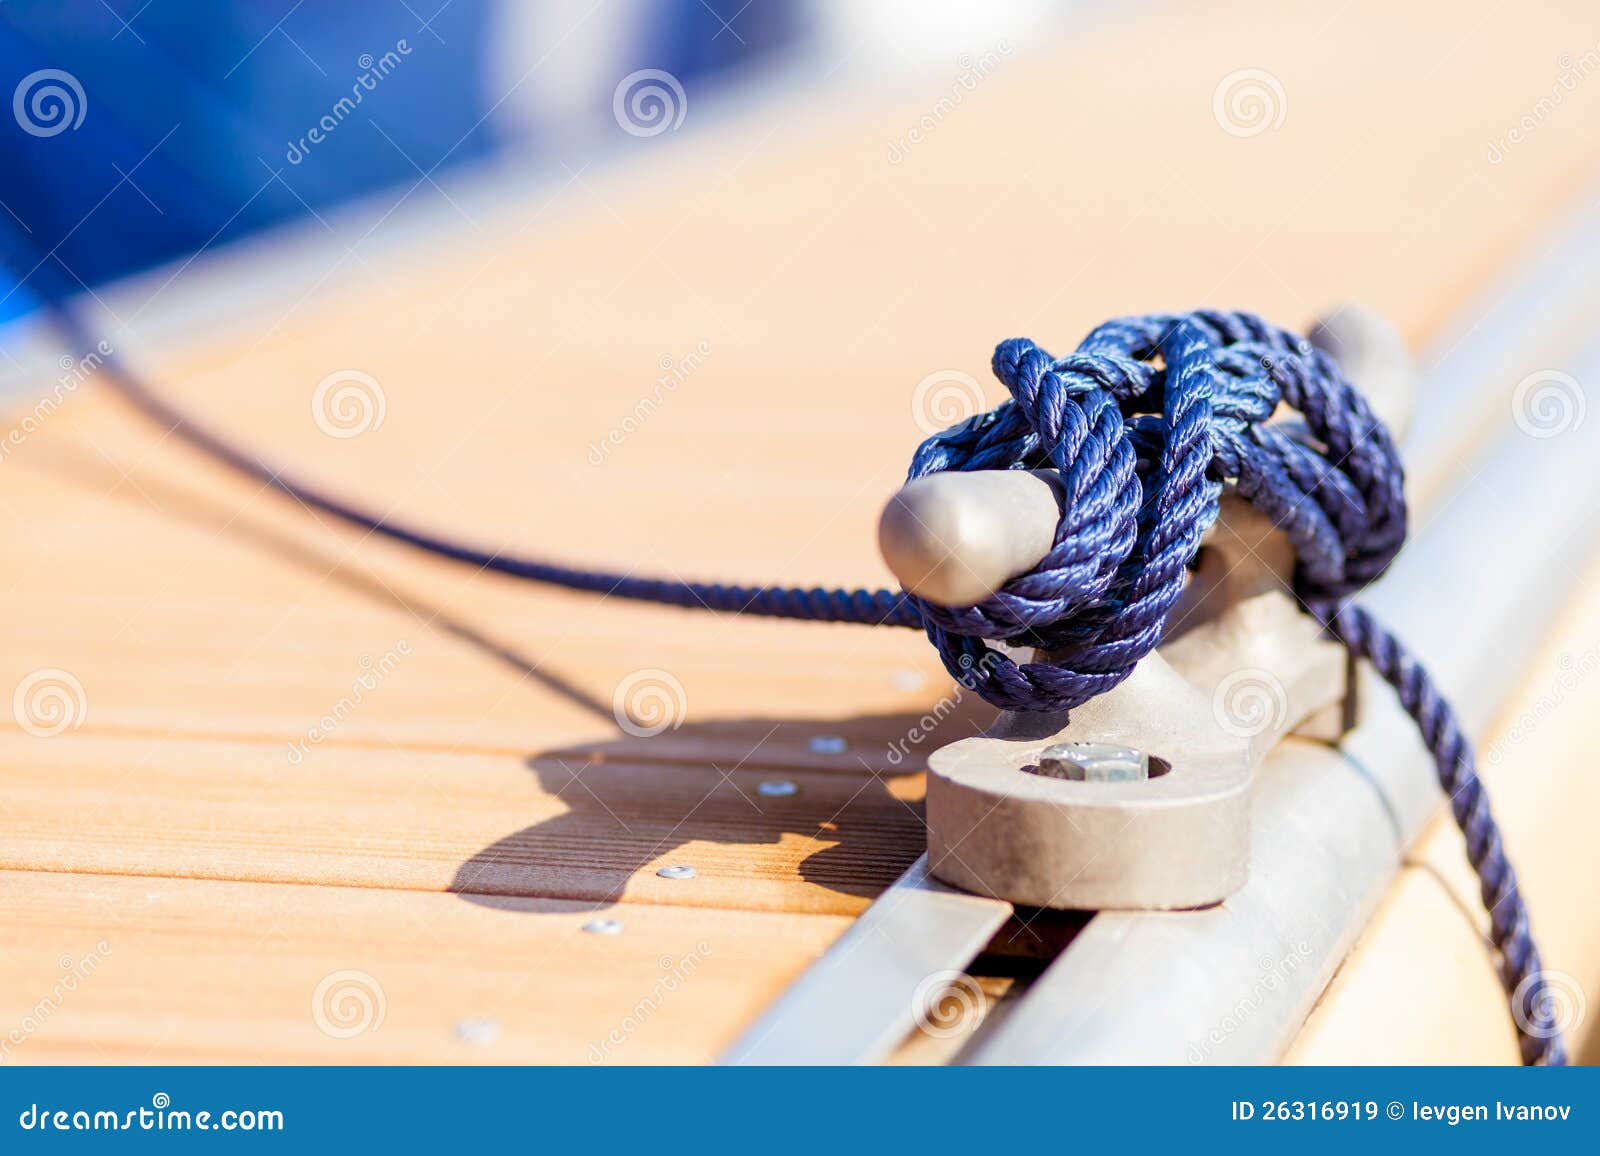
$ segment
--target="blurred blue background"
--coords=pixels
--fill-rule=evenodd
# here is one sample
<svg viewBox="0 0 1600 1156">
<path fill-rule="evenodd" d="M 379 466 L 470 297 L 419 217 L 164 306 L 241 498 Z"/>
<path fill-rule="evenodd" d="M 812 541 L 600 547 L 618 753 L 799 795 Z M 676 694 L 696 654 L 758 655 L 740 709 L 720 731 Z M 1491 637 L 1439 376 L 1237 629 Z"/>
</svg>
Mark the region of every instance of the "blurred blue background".
<svg viewBox="0 0 1600 1156">
<path fill-rule="evenodd" d="M 1026 39 L 1030 29 L 1087 6 L 1008 0 L 978 5 L 952 0 L 510 0 L 0 0 L 0 97 L 11 94 L 10 115 L 0 115 L 0 325 L 32 311 L 42 299 L 72 294 L 382 190 L 442 181 L 463 167 L 517 157 L 519 164 L 556 163 L 626 141 L 612 103 L 621 79 L 642 68 L 667 72 L 693 99 L 777 80 L 799 93 L 863 77 L 880 84 L 920 68 L 950 72 L 960 52 Z"/>
<path fill-rule="evenodd" d="M 29 311 L 40 298 L 92 286 L 372 191 L 472 163 L 506 148 L 531 149 L 609 114 L 614 79 L 644 66 L 668 70 L 690 87 L 796 48 L 809 22 L 797 4 L 764 0 L 740 8 L 738 0 L 666 0 L 658 3 L 510 4 L 474 0 L 10 0 L 0 6 L 0 77 L 14 107 L 0 122 L 6 159 L 0 170 L 0 206 L 5 214 L 1 322 Z"/>
</svg>

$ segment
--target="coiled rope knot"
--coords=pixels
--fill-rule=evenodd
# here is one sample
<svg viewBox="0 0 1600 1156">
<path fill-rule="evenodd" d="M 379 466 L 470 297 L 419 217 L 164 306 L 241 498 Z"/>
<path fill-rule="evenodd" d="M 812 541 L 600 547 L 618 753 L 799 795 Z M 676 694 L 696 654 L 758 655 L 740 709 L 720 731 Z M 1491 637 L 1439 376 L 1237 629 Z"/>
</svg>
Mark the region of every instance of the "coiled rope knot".
<svg viewBox="0 0 1600 1156">
<path fill-rule="evenodd" d="M 1034 567 L 976 606 L 951 609 L 909 595 L 950 673 L 993 704 L 1013 710 L 1069 710 L 1118 684 L 1159 644 L 1207 528 L 1216 520 L 1223 484 L 1230 484 L 1289 538 L 1296 552 L 1295 595 L 1308 610 L 1326 620 L 1344 598 L 1382 574 L 1405 540 L 1406 524 L 1402 467 L 1388 432 L 1324 350 L 1249 313 L 1205 312 L 1124 318 L 1098 326 L 1069 357 L 1057 359 L 1024 338 L 1000 343 L 992 367 L 1012 399 L 922 443 L 911 462 L 910 479 L 945 470 L 1055 469 L 1064 505 L 1050 552 Z M 1049 657 L 1019 665 L 988 645 L 991 640 L 1038 648 Z M 1301 421 L 1267 424 L 1281 402 L 1299 412 Z"/>
<path fill-rule="evenodd" d="M 1566 1063 L 1558 1006 L 1529 926 L 1528 914 L 1467 741 L 1453 712 L 1416 658 L 1349 596 L 1383 573 L 1405 541 L 1403 471 L 1390 435 L 1325 351 L 1248 313 L 1205 312 L 1125 318 L 1097 327 L 1071 356 L 1057 360 L 1028 340 L 1012 339 L 997 347 L 992 366 L 1012 399 L 924 442 L 913 457 L 911 479 L 946 470 L 1054 469 L 1063 507 L 1050 551 L 1036 566 L 975 606 L 954 609 L 902 594 L 953 675 L 995 705 L 1014 710 L 1069 710 L 1120 683 L 1160 642 L 1227 483 L 1286 534 L 1295 550 L 1294 594 L 1304 608 L 1391 684 L 1434 756 L 1437 773 L 1476 873 L 1525 1063 Z M 1039 649 L 1044 657 L 1020 666 L 986 643 L 997 640 Z M 1299 412 L 1299 422 L 1267 423 L 1281 404 Z"/>
</svg>

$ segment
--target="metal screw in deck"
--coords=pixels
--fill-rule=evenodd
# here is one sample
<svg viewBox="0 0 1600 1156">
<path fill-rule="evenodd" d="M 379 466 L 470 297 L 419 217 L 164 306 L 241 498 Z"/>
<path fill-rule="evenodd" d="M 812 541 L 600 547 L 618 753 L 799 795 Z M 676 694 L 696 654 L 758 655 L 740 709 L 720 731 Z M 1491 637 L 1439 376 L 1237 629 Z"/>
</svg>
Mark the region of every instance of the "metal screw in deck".
<svg viewBox="0 0 1600 1156">
<path fill-rule="evenodd" d="M 463 1042 L 479 1046 L 489 1046 L 496 1043 L 501 1033 L 501 1025 L 493 1019 L 478 1017 L 472 1017 L 459 1020 L 454 1027 L 454 1033 L 457 1039 Z"/>
</svg>

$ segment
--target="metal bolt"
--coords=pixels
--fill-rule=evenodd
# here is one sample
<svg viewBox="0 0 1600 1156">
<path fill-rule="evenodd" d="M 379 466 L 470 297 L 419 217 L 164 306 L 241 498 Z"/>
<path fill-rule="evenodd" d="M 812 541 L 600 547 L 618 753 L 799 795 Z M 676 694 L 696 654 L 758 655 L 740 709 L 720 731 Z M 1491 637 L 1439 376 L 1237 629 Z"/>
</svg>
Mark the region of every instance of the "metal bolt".
<svg viewBox="0 0 1600 1156">
<path fill-rule="evenodd" d="M 696 878 L 697 871 L 692 865 L 667 865 L 656 872 L 658 876 L 669 879 L 684 880 Z"/>
<path fill-rule="evenodd" d="M 848 742 L 840 736 L 826 735 L 820 735 L 812 738 L 809 744 L 809 748 L 812 753 L 827 755 L 836 755 L 844 753 L 848 750 Z"/>
<path fill-rule="evenodd" d="M 771 798 L 780 798 L 793 796 L 797 793 L 798 789 L 796 784 L 790 781 L 782 780 L 770 780 L 760 783 L 757 789 L 760 796 Z"/>
<path fill-rule="evenodd" d="M 624 927 L 622 921 L 614 918 L 597 918 L 584 923 L 582 930 L 592 934 L 612 936 L 619 935 Z"/>
<path fill-rule="evenodd" d="M 1145 752 L 1126 746 L 1097 743 L 1073 742 L 1052 745 L 1041 752 L 1037 772 L 1043 776 L 1082 782 L 1112 782 L 1141 781 L 1149 778 L 1149 757 Z"/>
<path fill-rule="evenodd" d="M 462 1042 L 480 1046 L 489 1046 L 497 1042 L 501 1032 L 500 1024 L 496 1020 L 485 1018 L 465 1018 L 455 1023 L 454 1032 L 456 1038 Z"/>
</svg>

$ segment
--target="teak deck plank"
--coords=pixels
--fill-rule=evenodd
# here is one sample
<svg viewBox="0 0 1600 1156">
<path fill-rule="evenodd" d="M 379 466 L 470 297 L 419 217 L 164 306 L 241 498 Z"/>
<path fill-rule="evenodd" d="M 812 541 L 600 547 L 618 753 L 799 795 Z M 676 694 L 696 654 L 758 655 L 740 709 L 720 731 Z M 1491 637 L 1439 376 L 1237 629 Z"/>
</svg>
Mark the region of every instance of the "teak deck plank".
<svg viewBox="0 0 1600 1156">
<path fill-rule="evenodd" d="M 1557 54 L 1592 43 L 1588 4 L 1501 11 L 1466 29 L 1449 6 L 1363 3 L 1148 14 L 1089 25 L 1047 51 L 1014 53 L 897 164 L 885 152 L 950 86 L 939 77 L 892 101 L 840 97 L 848 124 L 788 106 L 493 203 L 411 240 L 403 211 L 351 257 L 335 239 L 300 297 L 156 344 L 110 335 L 186 403 L 302 475 L 482 541 L 640 573 L 851 585 L 883 582 L 871 529 L 918 439 L 915 386 L 933 371 L 965 372 L 996 402 L 985 364 L 996 339 L 1027 332 L 1060 352 L 1107 315 L 1206 304 L 1248 307 L 1294 325 L 1337 300 L 1360 299 L 1390 314 L 1415 343 L 1433 335 L 1587 186 L 1599 163 L 1587 137 L 1600 87 L 1571 92 L 1560 117 L 1492 166 L 1484 152 L 1552 83 Z M 448 1035 L 456 1018 L 490 1013 L 506 1025 L 497 1058 L 568 1060 L 634 1003 L 659 957 L 718 929 L 715 963 L 626 1049 L 628 1059 L 706 1059 L 917 853 L 916 782 L 889 752 L 948 691 L 935 658 L 916 632 L 729 620 L 519 586 L 351 535 L 232 478 L 85 390 L 8 455 L 0 471 L 1 687 L 44 667 L 71 670 L 88 696 L 82 727 L 44 740 L 0 717 L 0 866 L 5 874 L 0 1028 L 18 1020 L 56 977 L 57 956 L 114 933 L 127 945 L 28 1047 L 37 1058 L 477 1059 Z M 330 1042 L 305 1014 L 317 978 L 371 957 L 393 1018 L 370 1037 Z M 272 261 L 246 249 L 109 295 L 125 317 L 176 312 Z M 1211 111 L 1218 80 L 1245 65 L 1270 67 L 1288 98 L 1282 125 L 1246 140 L 1222 132 Z M 384 424 L 350 440 L 323 436 L 308 409 L 317 382 L 352 367 L 383 383 Z M 683 686 L 686 721 L 651 739 L 621 735 L 610 713 L 616 685 L 637 670 L 665 670 Z M 299 765 L 285 751 L 402 638 L 414 651 Z M 703 342 L 707 351 L 644 424 L 592 466 L 590 451 Z M 581 912 L 620 901 L 637 939 L 570 935 Z M 525 916 L 442 891 L 453 888 L 520 895 Z M 682 858 L 700 869 L 692 884 L 656 878 L 653 867 Z M 945 742 L 982 722 L 969 702 L 940 727 Z M 801 787 L 792 799 L 764 799 L 750 787 L 779 776 Z M 811 748 L 819 735 L 847 737 L 842 755 Z"/>
<path fill-rule="evenodd" d="M 0 1026 L 25 1029 L 5 1059 L 17 1062 L 195 1062 L 403 1063 L 426 1057 L 448 1062 L 639 1063 L 712 1059 L 720 1046 L 843 930 L 847 918 L 627 905 L 603 913 L 625 923 L 619 935 L 584 933 L 593 905 L 530 898 L 469 903 L 452 896 L 382 890 L 0 871 Z M 372 1011 L 359 1010 L 363 992 Z"/>
<path fill-rule="evenodd" d="M 289 767 L 276 747 L 177 737 L 164 742 L 78 736 L 45 759 L 36 739 L 4 736 L 0 755 L 8 769 L 5 866 L 46 870 L 326 884 L 760 909 L 856 913 L 923 851 L 919 775 L 884 781 L 865 774 L 612 761 L 591 762 L 343 747 L 319 752 L 299 767 Z M 681 862 L 698 871 L 692 882 L 659 878 L 656 869 Z M 759 783 L 780 780 L 797 788 L 790 797 L 763 797 Z"/>
</svg>

